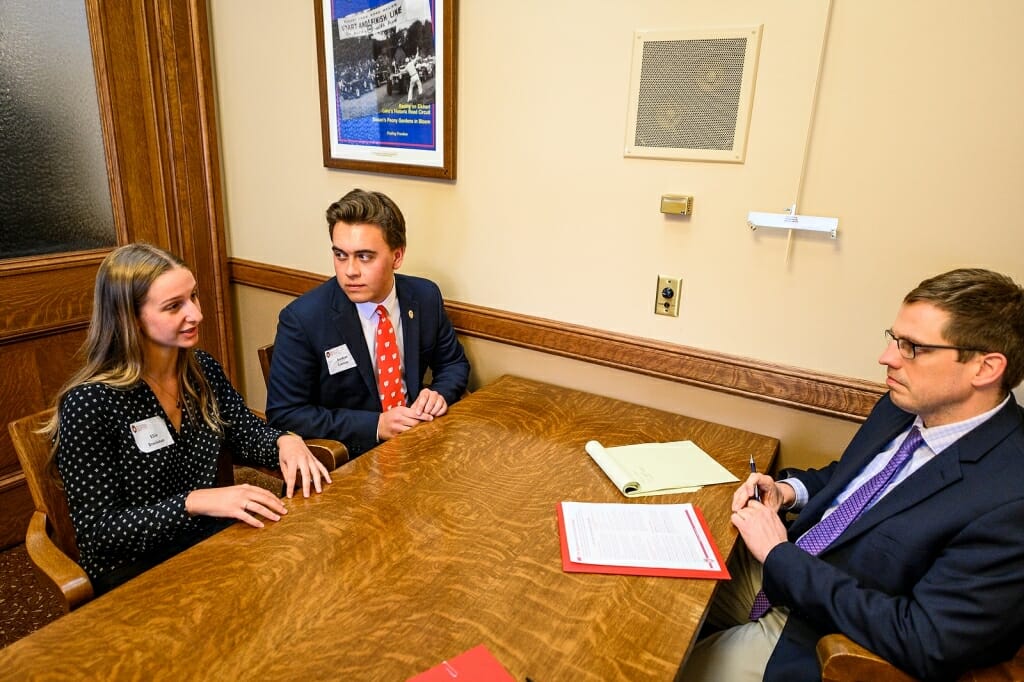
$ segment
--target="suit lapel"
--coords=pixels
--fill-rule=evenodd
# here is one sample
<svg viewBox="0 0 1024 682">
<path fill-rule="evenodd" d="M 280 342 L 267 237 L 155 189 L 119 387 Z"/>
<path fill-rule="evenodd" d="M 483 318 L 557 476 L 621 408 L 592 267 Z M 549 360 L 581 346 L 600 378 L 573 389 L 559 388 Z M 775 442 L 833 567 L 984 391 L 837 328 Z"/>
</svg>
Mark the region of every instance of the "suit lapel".
<svg viewBox="0 0 1024 682">
<path fill-rule="evenodd" d="M 419 354 L 421 331 L 420 323 L 422 318 L 419 304 L 404 280 L 400 275 L 396 275 L 396 282 L 397 294 L 402 317 L 402 332 L 403 340 L 405 381 L 408 392 L 408 400 L 410 404 L 417 398 L 421 389 L 420 382 Z"/>
<path fill-rule="evenodd" d="M 996 446 L 1021 424 L 1021 417 L 1015 401 L 1011 399 L 1007 405 L 988 420 L 961 438 L 894 488 L 872 507 L 864 512 L 836 541 L 831 549 L 841 546 L 867 532 L 883 521 L 935 495 L 943 489 L 960 481 L 963 476 L 963 464 L 977 461 Z"/>
<path fill-rule="evenodd" d="M 835 548 L 867 532 L 881 522 L 933 496 L 943 489 L 962 480 L 961 460 L 954 451 L 958 446 L 954 445 L 923 466 L 894 488 L 872 507 L 864 512 L 834 543 Z"/>
<path fill-rule="evenodd" d="M 354 305 L 338 286 L 333 293 L 332 307 L 333 311 L 333 324 L 347 346 L 355 361 L 357 370 L 363 379 L 370 394 L 374 396 L 378 395 L 376 380 L 373 374 L 373 366 L 370 351 L 367 346 L 358 312 Z"/>
<path fill-rule="evenodd" d="M 792 526 L 790 530 L 790 537 L 796 539 L 819 521 L 832 502 L 868 464 L 877 455 L 900 433 L 907 428 L 913 419 L 913 415 L 894 409 L 891 413 L 885 416 L 868 431 L 862 429 L 841 457 L 836 473 L 825 487 L 816 494 Z"/>
</svg>

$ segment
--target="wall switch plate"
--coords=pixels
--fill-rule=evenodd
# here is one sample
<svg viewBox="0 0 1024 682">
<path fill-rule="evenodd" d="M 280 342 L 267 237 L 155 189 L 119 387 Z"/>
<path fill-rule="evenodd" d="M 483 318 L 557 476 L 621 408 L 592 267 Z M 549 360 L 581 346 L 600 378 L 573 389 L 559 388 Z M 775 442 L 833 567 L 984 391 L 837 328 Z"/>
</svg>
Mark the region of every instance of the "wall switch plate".
<svg viewBox="0 0 1024 682">
<path fill-rule="evenodd" d="M 681 279 L 659 275 L 656 293 L 655 306 L 655 314 L 677 317 L 679 313 L 679 307 L 681 296 Z"/>
</svg>

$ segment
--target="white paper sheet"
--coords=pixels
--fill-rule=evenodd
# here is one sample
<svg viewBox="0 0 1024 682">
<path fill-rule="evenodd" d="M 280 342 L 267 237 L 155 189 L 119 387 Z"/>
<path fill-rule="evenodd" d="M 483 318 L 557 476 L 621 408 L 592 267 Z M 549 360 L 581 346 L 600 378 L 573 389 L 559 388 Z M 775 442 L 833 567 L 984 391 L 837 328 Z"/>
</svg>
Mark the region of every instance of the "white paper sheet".
<svg viewBox="0 0 1024 682">
<path fill-rule="evenodd" d="M 711 544 L 691 504 L 661 505 L 563 502 L 562 507 L 569 557 L 573 562 L 602 565 L 700 570 L 722 570 Z"/>
</svg>

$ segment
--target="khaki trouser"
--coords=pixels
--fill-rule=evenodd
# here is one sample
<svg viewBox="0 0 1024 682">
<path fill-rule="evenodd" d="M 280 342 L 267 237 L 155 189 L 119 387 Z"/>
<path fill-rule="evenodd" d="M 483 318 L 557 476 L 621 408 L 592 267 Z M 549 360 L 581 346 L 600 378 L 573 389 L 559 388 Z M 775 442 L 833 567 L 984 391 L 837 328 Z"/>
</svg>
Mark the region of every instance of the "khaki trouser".
<svg viewBox="0 0 1024 682">
<path fill-rule="evenodd" d="M 785 625 L 788 613 L 786 608 L 773 608 L 757 622 L 749 622 L 749 611 L 762 582 L 762 565 L 751 556 L 741 541 L 736 548 L 728 564 L 731 580 L 721 585 L 710 606 L 707 623 L 722 630 L 699 641 L 676 676 L 677 682 L 757 682 L 763 679 L 764 670 Z"/>
</svg>

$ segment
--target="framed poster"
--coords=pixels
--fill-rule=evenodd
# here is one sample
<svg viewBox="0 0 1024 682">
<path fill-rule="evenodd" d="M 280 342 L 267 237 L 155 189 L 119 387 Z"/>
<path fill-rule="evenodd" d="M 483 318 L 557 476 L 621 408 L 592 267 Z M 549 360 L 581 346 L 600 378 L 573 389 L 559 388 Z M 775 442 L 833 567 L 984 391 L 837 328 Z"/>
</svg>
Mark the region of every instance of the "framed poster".
<svg viewBox="0 0 1024 682">
<path fill-rule="evenodd" d="M 317 46 L 324 165 L 329 167 L 455 180 L 456 174 L 456 27 L 457 0 L 314 0 Z"/>
</svg>

